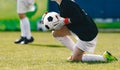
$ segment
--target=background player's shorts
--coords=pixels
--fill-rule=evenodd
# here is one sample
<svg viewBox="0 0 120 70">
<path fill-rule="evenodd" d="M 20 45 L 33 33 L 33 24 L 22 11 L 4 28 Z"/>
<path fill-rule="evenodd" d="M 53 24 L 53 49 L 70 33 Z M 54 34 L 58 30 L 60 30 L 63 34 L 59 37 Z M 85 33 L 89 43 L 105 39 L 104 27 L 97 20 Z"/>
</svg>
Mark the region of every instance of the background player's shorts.
<svg viewBox="0 0 120 70">
<path fill-rule="evenodd" d="M 32 10 L 34 6 L 34 0 L 17 0 L 17 13 L 25 13 L 29 11 L 33 11 Z"/>
<path fill-rule="evenodd" d="M 83 41 L 79 39 L 76 44 L 77 47 L 82 50 L 86 52 L 92 52 L 93 53 L 96 46 L 97 38 L 95 38 L 91 41 Z"/>
</svg>

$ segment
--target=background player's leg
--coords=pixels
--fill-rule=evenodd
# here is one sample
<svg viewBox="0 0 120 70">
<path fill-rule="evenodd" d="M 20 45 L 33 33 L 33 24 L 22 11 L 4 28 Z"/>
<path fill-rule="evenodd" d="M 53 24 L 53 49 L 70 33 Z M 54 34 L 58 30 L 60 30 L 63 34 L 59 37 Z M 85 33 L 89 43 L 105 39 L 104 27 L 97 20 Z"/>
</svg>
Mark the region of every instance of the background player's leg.
<svg viewBox="0 0 120 70">
<path fill-rule="evenodd" d="M 26 34 L 26 38 L 29 39 L 32 37 L 31 32 L 29 19 L 26 17 L 22 19 L 21 19 L 23 27 L 23 32 L 24 30 Z"/>
</svg>

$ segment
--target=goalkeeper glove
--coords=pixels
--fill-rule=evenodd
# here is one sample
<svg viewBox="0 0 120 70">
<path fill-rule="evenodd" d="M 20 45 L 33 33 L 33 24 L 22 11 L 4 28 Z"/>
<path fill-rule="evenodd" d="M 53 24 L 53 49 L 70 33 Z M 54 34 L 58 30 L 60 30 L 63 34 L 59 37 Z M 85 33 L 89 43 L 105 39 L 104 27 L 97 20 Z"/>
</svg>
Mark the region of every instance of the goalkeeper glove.
<svg viewBox="0 0 120 70">
<path fill-rule="evenodd" d="M 69 18 L 58 17 L 60 18 L 58 22 L 55 22 L 58 24 L 52 28 L 55 30 L 58 30 L 62 28 L 63 26 L 68 24 L 71 23 Z"/>
</svg>

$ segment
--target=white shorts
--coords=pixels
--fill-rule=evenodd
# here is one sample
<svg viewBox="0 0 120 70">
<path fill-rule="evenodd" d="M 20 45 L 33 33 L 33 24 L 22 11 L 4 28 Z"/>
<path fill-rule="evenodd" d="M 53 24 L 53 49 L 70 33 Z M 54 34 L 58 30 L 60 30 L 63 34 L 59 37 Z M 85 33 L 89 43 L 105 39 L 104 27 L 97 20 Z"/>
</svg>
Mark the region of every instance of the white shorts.
<svg viewBox="0 0 120 70">
<path fill-rule="evenodd" d="M 79 39 L 77 35 L 72 32 L 70 33 L 75 37 L 76 37 L 77 42 L 75 46 L 82 50 L 86 52 L 90 52 L 93 53 L 96 46 L 97 41 L 97 37 L 96 37 L 91 41 L 83 41 Z"/>
<path fill-rule="evenodd" d="M 83 41 L 79 39 L 76 44 L 77 47 L 82 50 L 86 52 L 92 52 L 93 53 L 96 46 L 97 38 L 95 38 L 91 41 Z"/>
<path fill-rule="evenodd" d="M 32 9 L 34 6 L 34 0 L 17 0 L 17 13 L 25 13 L 31 10 L 32 10 Z"/>
</svg>

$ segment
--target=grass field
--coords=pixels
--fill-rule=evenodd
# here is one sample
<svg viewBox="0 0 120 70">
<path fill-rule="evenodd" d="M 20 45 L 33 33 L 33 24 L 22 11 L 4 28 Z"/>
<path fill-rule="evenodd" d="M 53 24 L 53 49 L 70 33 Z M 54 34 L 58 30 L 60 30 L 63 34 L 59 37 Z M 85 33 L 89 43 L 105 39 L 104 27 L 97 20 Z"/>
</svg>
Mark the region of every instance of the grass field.
<svg viewBox="0 0 120 70">
<path fill-rule="evenodd" d="M 34 35 L 35 40 L 33 43 L 25 45 L 21 45 L 15 44 L 13 43 L 15 39 L 19 37 L 20 32 L 0 32 L 0 70 L 120 70 L 120 61 L 118 61 L 107 63 L 87 63 L 80 63 L 82 62 L 76 63 L 71 63 L 66 61 L 66 59 L 70 54 L 71 56 L 71 51 L 70 51 L 61 44 L 56 40 L 53 38 L 50 32 L 33 32 L 33 37 Z M 106 50 L 108 50 L 109 51 L 119 59 L 120 59 L 120 37 L 120 33 L 99 33 L 98 37 L 98 41 L 97 46 L 95 52 L 95 54 L 101 54 Z"/>
<path fill-rule="evenodd" d="M 14 44 L 15 39 L 19 38 L 20 32 L 14 32 L 13 31 L 17 29 L 19 29 L 19 20 L 18 16 L 16 12 L 16 1 L 14 0 L 0 0 L 0 29 L 1 31 L 6 30 L 11 30 L 12 32 L 4 32 L 0 32 L 0 70 L 120 70 L 120 61 L 117 61 L 109 63 L 87 63 L 80 63 L 82 62 L 76 63 L 71 63 L 66 61 L 66 58 L 71 55 L 71 51 L 70 51 L 61 44 L 56 40 L 53 38 L 50 32 L 34 32 L 32 33 L 35 39 L 35 40 L 33 43 L 25 45 L 22 45 Z M 119 59 L 120 59 L 120 33 L 99 33 L 98 37 L 98 41 L 97 46 L 95 50 L 95 54 L 101 54 L 101 56 L 103 52 L 107 50 L 109 51 Z M 38 19 L 40 19 L 42 14 L 46 11 L 47 11 L 47 1 L 49 0 L 36 0 L 39 9 L 33 18 L 31 18 L 32 24 L 31 23 L 32 29 L 32 30 L 36 30 L 36 23 Z M 99 23 L 98 26 L 99 27 L 105 28 L 107 27 L 116 28 L 120 28 L 120 26 L 119 21 L 118 23 L 112 24 L 106 24 L 104 25 Z M 10 14 L 9 12 L 10 10 Z"/>
</svg>

